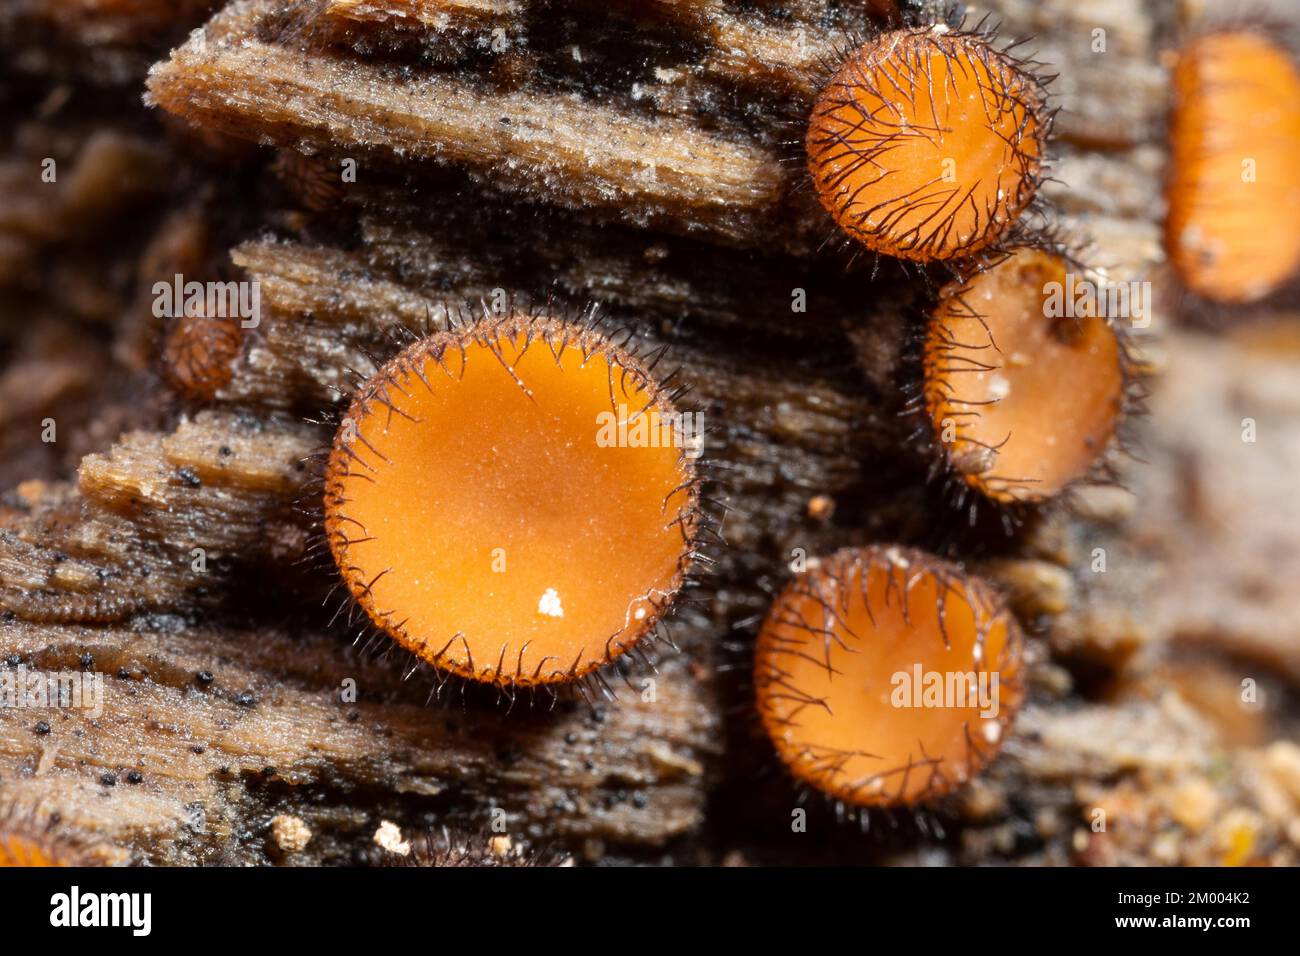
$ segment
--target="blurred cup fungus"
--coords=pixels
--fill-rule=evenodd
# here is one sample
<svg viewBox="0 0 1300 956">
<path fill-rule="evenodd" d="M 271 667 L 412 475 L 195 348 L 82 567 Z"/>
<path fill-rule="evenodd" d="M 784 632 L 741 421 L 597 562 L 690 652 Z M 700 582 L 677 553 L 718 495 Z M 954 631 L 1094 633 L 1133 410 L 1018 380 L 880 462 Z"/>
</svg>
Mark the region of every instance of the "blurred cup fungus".
<svg viewBox="0 0 1300 956">
<path fill-rule="evenodd" d="M 7 807 L 0 814 L 0 868 L 67 867 L 94 865 L 95 861 L 88 856 L 83 840 L 67 837 L 56 829 L 56 819 L 39 819 L 35 813 Z"/>
<path fill-rule="evenodd" d="M 64 860 L 56 847 L 44 841 L 37 840 L 18 833 L 0 831 L 0 867 L 57 867 L 77 865 L 73 862 Z"/>
<path fill-rule="evenodd" d="M 444 671 L 498 686 L 530 686 L 577 681 L 635 646 L 655 628 L 690 569 L 700 514 L 691 444 L 670 397 L 641 360 L 594 326 L 572 324 L 549 317 L 512 314 L 448 329 L 415 341 L 380 368 L 357 393 L 336 435 L 325 471 L 324 524 L 329 547 L 349 591 L 375 625 L 420 658 Z"/>
<path fill-rule="evenodd" d="M 1064 258 L 1035 249 L 1025 249 L 964 280 L 945 287 L 926 328 L 923 347 L 923 399 L 936 442 L 949 468 L 962 482 L 993 501 L 1008 504 L 1042 501 L 1056 496 L 1074 482 L 1087 478 L 1117 432 L 1124 415 L 1127 391 L 1125 353 L 1115 330 L 1104 316 L 1100 293 L 1088 298 L 1071 296 L 1069 289 L 1098 287 L 1081 276 L 1073 277 Z"/>
<path fill-rule="evenodd" d="M 807 128 L 806 151 L 813 184 L 821 201 L 843 231 L 877 253 L 916 261 L 943 260 L 970 255 L 996 243 L 1036 195 L 1051 121 L 1043 84 L 1027 65 L 997 47 L 992 33 L 954 31 L 940 25 L 882 33 L 850 54 L 817 99 Z"/>
<path fill-rule="evenodd" d="M 233 366 L 242 349 L 245 331 L 239 319 L 186 313 L 174 319 L 166 333 L 162 353 L 162 364 L 164 376 L 173 389 L 183 397 L 199 402 L 211 401 L 222 388 L 229 384 L 233 376 Z"/>
<path fill-rule="evenodd" d="M 1208 300 L 1228 304 L 1248 303 L 1267 297 L 1300 269 L 1300 72 L 1287 51 L 1259 33 L 1242 30 L 1202 35 L 1183 50 L 1173 74 L 1174 105 L 1170 126 L 1170 173 L 1167 184 L 1166 251 L 1178 275 L 1189 289 Z"/>
<path fill-rule="evenodd" d="M 1022 634 L 990 585 L 931 555 L 893 545 L 841 550 L 791 582 L 776 599 L 756 641 L 754 673 L 759 714 L 782 762 L 794 777 L 841 801 L 857 807 L 908 806 L 944 795 L 976 775 L 998 749 L 1022 698 Z"/>
</svg>

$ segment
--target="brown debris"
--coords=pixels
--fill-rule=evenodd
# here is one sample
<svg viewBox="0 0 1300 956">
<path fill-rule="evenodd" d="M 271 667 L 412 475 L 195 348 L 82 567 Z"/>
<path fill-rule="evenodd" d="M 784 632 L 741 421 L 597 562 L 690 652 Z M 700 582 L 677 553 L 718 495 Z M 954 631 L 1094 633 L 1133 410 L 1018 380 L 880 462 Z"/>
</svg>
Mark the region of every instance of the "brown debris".
<svg viewBox="0 0 1300 956">
<path fill-rule="evenodd" d="M 153 56 L 179 38 L 217 5 L 217 0 L 8 0 L 0 11 L 0 41 L 24 36 L 28 41 L 9 64 L 19 71 L 41 75 L 72 76 L 95 83 L 117 85 L 139 81 Z"/>
</svg>

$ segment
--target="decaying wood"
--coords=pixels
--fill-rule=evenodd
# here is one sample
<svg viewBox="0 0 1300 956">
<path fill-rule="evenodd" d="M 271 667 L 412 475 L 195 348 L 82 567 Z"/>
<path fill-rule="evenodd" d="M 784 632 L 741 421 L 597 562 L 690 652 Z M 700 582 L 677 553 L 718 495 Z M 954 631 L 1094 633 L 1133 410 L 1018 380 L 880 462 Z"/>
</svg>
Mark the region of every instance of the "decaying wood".
<svg viewBox="0 0 1300 956">
<path fill-rule="evenodd" d="M 175 51 L 170 62 L 152 73 L 148 88 L 155 104 L 232 135 L 257 138 L 269 132 L 280 144 L 311 149 L 377 148 L 407 158 L 465 164 L 521 191 L 536 191 L 579 206 L 603 206 L 631 216 L 640 224 L 674 226 L 680 231 L 708 230 L 726 237 L 775 227 L 774 211 L 783 191 L 775 157 L 740 140 L 714 136 L 679 122 L 646 120 L 597 103 L 528 91 L 493 93 L 450 75 L 432 74 L 410 81 L 381 67 L 294 50 L 257 39 L 274 2 L 235 3 L 213 21 L 206 32 Z"/>
<path fill-rule="evenodd" d="M 399 28 L 408 23 L 438 31 L 488 26 L 507 23 L 520 12 L 522 5 L 514 0 L 435 0 L 431 2 L 416 0 L 328 0 L 320 14 L 326 18 L 357 23 L 378 23 L 390 28 Z"/>
<path fill-rule="evenodd" d="M 803 186 L 802 165 L 791 143 L 833 56 L 854 36 L 854 23 L 831 30 L 800 22 L 759 27 L 712 9 L 683 9 L 681 16 L 706 22 L 713 51 L 698 68 L 752 86 L 752 75 L 786 77 L 763 99 L 772 103 L 761 127 L 742 121 L 744 93 L 687 96 L 690 105 L 675 116 L 670 101 L 659 103 L 656 117 L 643 116 L 633 89 L 630 101 L 549 93 L 528 86 L 498 92 L 480 78 L 437 72 L 409 77 L 362 60 L 301 47 L 302 32 L 323 13 L 312 3 L 297 4 L 291 17 L 274 0 L 246 0 L 231 5 L 153 72 L 148 83 L 152 102 L 210 128 L 251 139 L 266 139 L 304 150 L 369 150 L 405 161 L 433 161 L 463 166 L 499 187 L 678 233 L 705 232 L 710 238 L 755 248 L 810 252 L 830 233 L 829 221 Z M 1064 98 L 1066 130 L 1107 126 L 1110 144 L 1133 146 L 1157 124 L 1160 69 L 1144 62 L 1140 76 L 1130 75 L 1129 59 L 1101 71 L 1075 49 L 1040 49 L 1073 76 L 1088 75 L 1088 87 L 1075 82 Z M 1150 48 L 1150 26 L 1102 5 L 1088 11 L 1116 46 L 1134 51 Z M 660 84 L 700 72 L 684 63 L 656 66 L 655 78 Z M 1113 97 L 1147 111 L 1141 115 L 1116 114 Z M 1006 29 L 1013 35 L 1029 17 L 1011 14 Z M 695 119 L 707 103 L 713 116 L 707 127 Z"/>
<path fill-rule="evenodd" d="M 49 313 L 111 323 L 123 391 L 97 415 L 93 369 L 107 349 L 25 338 L 24 359 L 0 370 L 0 423 L 33 431 L 35 416 L 92 421 L 68 450 L 43 451 L 33 478 L 0 498 L 0 667 L 103 673 L 105 712 L 0 710 L 0 793 L 94 835 L 105 862 L 374 863 L 376 828 L 392 820 L 408 838 L 430 824 L 473 833 L 502 809 L 516 838 L 593 859 L 653 854 L 682 862 L 1294 862 L 1300 842 L 1300 748 L 1295 748 L 1296 572 L 1294 346 L 1179 331 L 1162 308 L 1143 347 L 1162 368 L 1140 462 L 1123 465 L 1126 490 L 1094 488 L 1006 540 L 966 531 L 924 482 L 928 465 L 902 411 L 911 334 L 933 288 L 923 279 L 855 262 L 825 244 L 830 224 L 805 187 L 797 142 L 809 101 L 839 47 L 867 26 L 861 14 L 824 1 L 599 3 L 519 0 L 236 0 L 152 68 L 148 101 L 192 126 L 187 149 L 172 138 L 139 154 L 175 175 L 163 210 L 104 212 L 144 220 L 123 258 L 134 266 L 97 311 L 58 295 L 56 273 L 39 273 Z M 707 422 L 712 495 L 727 505 L 715 570 L 672 625 L 679 650 L 610 677 L 618 702 L 500 700 L 472 692 L 428 704 L 434 675 L 353 645 L 361 624 L 331 621 L 329 564 L 305 559 L 316 533 L 311 456 L 331 438 L 318 423 L 404 334 L 492 307 L 500 299 L 566 313 L 595 304 L 642 343 L 666 343 Z M 777 772 L 747 704 L 746 646 L 792 556 L 886 538 L 942 547 L 999 581 L 1031 635 L 1031 697 L 1000 757 L 973 786 L 930 813 L 889 817 L 895 840 L 848 831 L 814 800 L 809 834 L 790 834 L 794 788 Z M 1162 277 L 1158 202 L 1164 153 L 1159 140 L 1172 9 L 1102 0 L 994 3 L 1010 35 L 1038 34 L 1021 52 L 1049 63 L 1063 108 L 1047 196 L 1070 234 L 1113 279 Z M 225 386 L 207 408 L 190 407 L 161 391 L 147 289 L 175 273 L 257 280 L 263 309 Z M 45 196 L 25 185 L 51 123 L 6 148 L 1 174 L 0 242 L 0 292 L 21 304 L 32 263 L 63 258 L 69 231 L 115 191 L 87 172 Z M 72 162 L 106 135 L 117 150 L 138 140 L 88 128 L 60 148 Z M 214 134 L 293 151 L 292 162 L 242 154 Z M 335 182 L 346 158 L 358 160 L 359 178 L 325 194 L 296 178 Z M 1270 703 L 1243 710 L 1236 698 L 1243 675 L 1257 680 Z M 1088 825 L 1099 807 L 1115 821 L 1104 840 Z M 1270 440 L 1242 445 L 1243 416 Z M 92 246 L 81 262 L 115 261 Z"/>
<path fill-rule="evenodd" d="M 517 711 L 428 706 L 426 682 L 402 680 L 402 670 L 359 654 L 341 653 L 332 638 L 290 637 L 271 630 L 209 629 L 172 621 L 147 629 L 7 626 L 5 648 L 30 670 L 104 673 L 102 716 L 87 708 L 62 710 L 46 733 L 14 711 L 0 721 L 0 779 L 6 798 L 28 806 L 58 807 L 66 827 L 101 839 L 134 862 L 241 864 L 274 853 L 261 804 L 296 816 L 318 835 L 296 862 L 352 863 L 364 857 L 383 818 L 417 829 L 425 819 L 474 832 L 487 827 L 498 809 L 518 838 L 575 846 L 659 844 L 702 823 L 704 759 L 715 749 L 716 716 L 683 666 L 669 666 L 659 674 L 653 704 L 632 693 L 616 707 L 559 706 Z M 386 794 L 363 812 L 356 803 L 362 793 Z M 349 680 L 357 690 L 356 702 L 342 702 Z"/>
</svg>

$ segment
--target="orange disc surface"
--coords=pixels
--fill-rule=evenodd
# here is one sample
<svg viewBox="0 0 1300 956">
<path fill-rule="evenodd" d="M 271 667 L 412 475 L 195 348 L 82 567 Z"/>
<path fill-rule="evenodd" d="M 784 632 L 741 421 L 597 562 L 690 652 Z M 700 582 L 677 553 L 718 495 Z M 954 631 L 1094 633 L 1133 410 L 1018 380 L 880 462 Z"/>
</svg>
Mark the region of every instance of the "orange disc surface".
<svg viewBox="0 0 1300 956">
<path fill-rule="evenodd" d="M 1020 630 L 987 584 L 932 556 L 896 546 L 842 550 L 789 584 L 774 603 L 755 646 L 755 680 L 759 713 L 784 765 L 797 778 L 842 801 L 859 806 L 904 805 L 939 796 L 970 779 L 996 751 L 1022 698 Z"/>
<path fill-rule="evenodd" d="M 1034 250 L 1024 250 L 965 282 L 946 287 L 927 329 L 924 350 L 924 394 L 935 437 L 955 472 L 986 496 L 1000 502 L 1040 501 L 1057 495 L 1071 483 L 1087 477 L 1113 437 L 1122 418 L 1126 390 L 1121 347 L 1115 331 L 1101 314 L 1103 286 L 1094 283 L 1093 305 L 1079 292 L 1086 277 L 1069 274 L 1064 259 Z"/>
<path fill-rule="evenodd" d="M 547 319 L 511 319 L 433 335 L 408 347 L 378 373 L 350 409 L 328 462 L 325 525 L 333 555 L 351 591 L 375 624 L 423 659 L 462 676 L 494 683 L 522 685 L 575 680 L 632 647 L 650 630 L 684 579 L 695 529 L 695 490 L 687 421 L 676 416 L 639 362 L 600 334 Z"/>
</svg>

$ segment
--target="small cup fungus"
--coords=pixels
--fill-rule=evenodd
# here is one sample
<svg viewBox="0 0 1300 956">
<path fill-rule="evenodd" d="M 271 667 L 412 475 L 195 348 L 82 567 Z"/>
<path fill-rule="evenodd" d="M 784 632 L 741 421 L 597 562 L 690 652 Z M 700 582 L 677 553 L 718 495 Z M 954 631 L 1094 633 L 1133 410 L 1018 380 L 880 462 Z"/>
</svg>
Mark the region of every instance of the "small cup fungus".
<svg viewBox="0 0 1300 956">
<path fill-rule="evenodd" d="M 356 396 L 336 436 L 326 469 L 325 528 L 330 549 L 352 595 L 378 627 L 434 667 L 474 680 L 508 687 L 575 681 L 634 647 L 660 620 L 690 567 L 700 516 L 690 431 L 644 362 L 593 327 L 570 324 L 548 317 L 510 315 L 439 332 L 411 344 L 380 368 Z"/>
<path fill-rule="evenodd" d="M 971 255 L 997 242 L 1031 201 L 1038 186 L 1051 119 L 1042 84 L 1025 64 L 996 47 L 991 34 L 953 31 L 940 25 L 882 33 L 850 54 L 819 97 L 812 111 L 806 138 L 808 162 L 816 192 L 842 230 L 874 252 L 917 261 L 944 260 Z"/>
<path fill-rule="evenodd" d="M 759 634 L 755 654 L 755 681 L 759 713 L 783 763 L 796 778 L 851 806 L 905 806 L 941 796 L 974 777 L 998 749 L 1022 698 L 1022 633 L 989 584 L 933 556 L 899 546 L 841 550 L 789 584 L 777 598 Z"/>
</svg>

